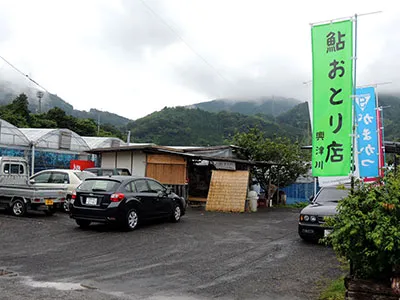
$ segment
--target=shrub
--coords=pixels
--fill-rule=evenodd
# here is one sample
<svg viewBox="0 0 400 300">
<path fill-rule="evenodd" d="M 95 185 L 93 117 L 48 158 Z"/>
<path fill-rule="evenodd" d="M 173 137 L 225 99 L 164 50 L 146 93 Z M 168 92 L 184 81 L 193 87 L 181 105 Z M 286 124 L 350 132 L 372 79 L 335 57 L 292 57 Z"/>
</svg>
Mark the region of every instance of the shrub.
<svg viewBox="0 0 400 300">
<path fill-rule="evenodd" d="M 349 196 L 341 201 L 338 205 L 338 215 L 334 218 L 327 219 L 327 226 L 332 226 L 334 230 L 324 241 L 330 244 L 339 256 L 348 260 L 352 267 L 352 275 L 361 279 L 374 279 L 386 281 L 391 277 L 393 267 L 400 265 L 400 178 L 398 175 L 390 174 L 377 184 L 367 184 L 360 182 L 356 182 L 355 188 Z"/>
</svg>

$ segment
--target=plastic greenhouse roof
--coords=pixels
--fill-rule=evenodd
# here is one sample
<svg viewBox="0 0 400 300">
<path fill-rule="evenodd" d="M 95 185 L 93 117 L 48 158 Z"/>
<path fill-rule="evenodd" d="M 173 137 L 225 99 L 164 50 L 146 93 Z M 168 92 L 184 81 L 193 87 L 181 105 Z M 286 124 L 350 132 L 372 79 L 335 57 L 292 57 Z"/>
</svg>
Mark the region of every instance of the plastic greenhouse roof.
<svg viewBox="0 0 400 300">
<path fill-rule="evenodd" d="M 90 149 L 101 148 L 113 147 L 116 144 L 120 145 L 118 146 L 123 146 L 127 145 L 125 142 L 118 138 L 112 137 L 90 137 L 84 136 L 81 138 L 83 138 L 89 147 Z"/>
<path fill-rule="evenodd" d="M 30 142 L 28 138 L 26 136 L 20 129 L 8 122 L 2 119 L 0 119 L 0 144 L 3 145 L 29 146 Z"/>
<path fill-rule="evenodd" d="M 56 149 L 62 149 L 66 150 L 82 152 L 86 151 L 90 149 L 84 139 L 76 133 L 68 129 L 59 129 L 37 128 L 20 128 L 20 130 L 35 147 L 43 148 Z M 66 135 L 66 140 L 61 139 Z M 60 147 L 62 143 L 63 147 Z"/>
</svg>

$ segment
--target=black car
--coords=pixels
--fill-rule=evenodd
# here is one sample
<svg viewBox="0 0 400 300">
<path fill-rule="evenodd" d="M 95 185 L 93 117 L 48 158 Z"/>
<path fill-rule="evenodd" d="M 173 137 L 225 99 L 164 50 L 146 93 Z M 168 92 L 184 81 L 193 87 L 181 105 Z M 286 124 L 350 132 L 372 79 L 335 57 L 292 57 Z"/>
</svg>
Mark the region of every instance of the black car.
<svg viewBox="0 0 400 300">
<path fill-rule="evenodd" d="M 336 208 L 339 201 L 349 195 L 349 188 L 342 186 L 331 186 L 329 187 L 323 187 L 309 205 L 302 210 L 299 217 L 298 232 L 301 238 L 305 240 L 317 241 L 330 233 L 333 229 L 323 226 L 325 222 L 324 218 L 336 215 L 337 213 Z"/>
<path fill-rule="evenodd" d="M 98 176 L 118 175 L 131 175 L 129 169 L 125 168 L 106 168 L 94 167 L 92 168 L 87 168 L 83 171 L 87 171 L 92 173 Z"/>
<path fill-rule="evenodd" d="M 184 199 L 173 193 L 156 180 L 144 177 L 124 176 L 103 176 L 99 177 L 87 178 L 76 190 L 73 194 L 70 206 L 70 217 L 76 220 L 76 222 L 81 228 L 89 226 L 91 222 L 110 223 L 116 223 L 128 230 L 134 230 L 141 221 L 145 219 L 168 218 L 174 222 L 178 222 L 185 213 L 186 208 L 186 204 Z"/>
</svg>

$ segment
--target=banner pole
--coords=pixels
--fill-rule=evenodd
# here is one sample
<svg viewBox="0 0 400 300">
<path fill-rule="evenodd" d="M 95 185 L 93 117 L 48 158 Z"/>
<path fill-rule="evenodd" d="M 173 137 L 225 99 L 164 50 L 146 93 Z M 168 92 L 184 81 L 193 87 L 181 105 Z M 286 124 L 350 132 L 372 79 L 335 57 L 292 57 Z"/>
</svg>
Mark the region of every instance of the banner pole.
<svg viewBox="0 0 400 300">
<path fill-rule="evenodd" d="M 378 173 L 378 177 L 382 177 L 382 173 L 384 164 L 383 159 L 383 151 L 382 147 L 384 147 L 383 142 L 383 137 L 381 129 L 381 121 L 382 113 L 380 107 L 379 108 L 378 91 L 376 87 L 374 89 L 375 95 L 375 99 L 377 122 L 377 130 L 378 142 L 379 148 L 377 153 L 378 157 L 378 164 L 379 168 Z"/>
<path fill-rule="evenodd" d="M 386 158 L 386 154 L 384 142 L 384 126 L 383 113 L 383 109 L 381 109 L 380 120 L 381 131 L 382 137 L 381 136 L 382 143 L 383 159 L 382 166 L 384 169 L 385 170 Z M 387 172 L 383 173 L 385 174 Z"/>
<path fill-rule="evenodd" d="M 329 23 L 351 19 L 354 17 L 352 16 L 347 16 L 345 17 L 341 17 L 327 20 L 315 22 L 309 23 L 311 27 L 312 26 L 318 25 L 322 24 Z M 356 16 L 364 16 L 381 13 L 384 11 L 373 11 L 375 12 L 371 12 L 359 14 Z"/>
<path fill-rule="evenodd" d="M 357 14 L 355 14 L 354 17 L 354 43 L 353 64 L 353 96 L 351 100 L 352 100 L 352 155 L 351 176 L 351 189 L 353 189 L 354 185 L 355 163 L 355 157 L 357 149 L 355 149 L 356 143 L 355 145 L 356 136 L 355 107 L 354 103 L 356 98 L 357 78 Z"/>
</svg>

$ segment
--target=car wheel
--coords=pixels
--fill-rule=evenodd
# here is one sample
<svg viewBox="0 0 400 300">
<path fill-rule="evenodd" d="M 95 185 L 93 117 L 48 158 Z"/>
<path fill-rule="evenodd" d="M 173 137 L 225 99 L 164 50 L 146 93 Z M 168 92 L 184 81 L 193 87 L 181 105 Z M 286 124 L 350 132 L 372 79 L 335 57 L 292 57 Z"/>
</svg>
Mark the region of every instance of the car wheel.
<svg viewBox="0 0 400 300">
<path fill-rule="evenodd" d="M 69 205 L 70 201 L 70 199 L 68 196 L 63 203 L 62 208 L 63 211 L 67 213 L 70 211 Z"/>
<path fill-rule="evenodd" d="M 130 231 L 134 230 L 137 226 L 139 222 L 139 216 L 136 210 L 135 209 L 131 209 L 127 212 L 126 216 L 125 225 L 125 229 L 129 230 Z"/>
<path fill-rule="evenodd" d="M 88 228 L 91 223 L 91 221 L 85 220 L 76 219 L 76 223 L 80 228 L 84 229 Z"/>
<path fill-rule="evenodd" d="M 14 216 L 21 217 L 25 215 L 26 213 L 26 205 L 23 200 L 19 199 L 13 202 L 11 207 L 11 211 Z"/>
<path fill-rule="evenodd" d="M 182 212 L 180 205 L 176 204 L 174 207 L 172 216 L 171 217 L 171 221 L 174 222 L 179 222 L 181 218 Z"/>
</svg>

